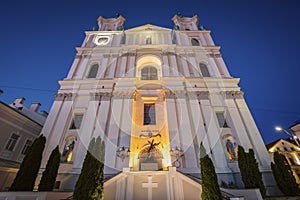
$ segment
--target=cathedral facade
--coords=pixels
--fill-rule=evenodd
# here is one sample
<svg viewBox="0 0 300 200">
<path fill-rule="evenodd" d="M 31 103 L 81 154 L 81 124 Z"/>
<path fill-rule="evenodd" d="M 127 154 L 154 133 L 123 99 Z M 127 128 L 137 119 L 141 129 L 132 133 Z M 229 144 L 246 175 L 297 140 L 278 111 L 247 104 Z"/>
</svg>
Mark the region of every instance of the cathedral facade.
<svg viewBox="0 0 300 200">
<path fill-rule="evenodd" d="M 209 31 L 198 25 L 199 20 L 198 16 L 186 17 L 175 15 L 172 19 L 175 28 L 170 29 L 149 24 L 125 30 L 124 25 L 125 20 L 121 15 L 114 18 L 98 18 L 99 30 L 87 31 L 81 47 L 76 48 L 77 52 L 73 63 L 66 78 L 59 81 L 60 87 L 42 132 L 47 138 L 46 149 L 42 160 L 41 172 L 44 168 L 51 152 L 58 144 L 62 153 L 61 163 L 57 180 L 57 189 L 65 191 L 73 189 L 80 172 L 89 143 L 92 138 L 100 136 L 105 140 L 105 167 L 104 172 L 106 177 L 111 177 L 125 169 L 129 172 L 148 173 L 152 171 L 166 172 L 171 168 L 194 177 L 200 177 L 200 168 L 199 164 L 200 156 L 199 150 L 201 142 L 214 163 L 219 182 L 232 182 L 242 187 L 237 160 L 237 146 L 242 145 L 247 152 L 250 147 L 254 150 L 265 184 L 270 192 L 275 184 L 270 167 L 270 159 L 258 129 L 246 103 L 243 94 L 238 84 L 240 79 L 231 76 L 220 52 L 220 46 L 215 45 Z"/>
</svg>

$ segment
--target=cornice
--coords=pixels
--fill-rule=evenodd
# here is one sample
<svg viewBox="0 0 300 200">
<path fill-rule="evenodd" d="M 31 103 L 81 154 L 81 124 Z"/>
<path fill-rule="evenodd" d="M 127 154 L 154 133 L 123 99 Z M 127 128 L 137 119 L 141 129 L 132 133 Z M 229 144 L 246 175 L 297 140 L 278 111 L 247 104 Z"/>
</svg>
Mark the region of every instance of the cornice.
<svg viewBox="0 0 300 200">
<path fill-rule="evenodd" d="M 134 44 L 130 45 L 110 46 L 85 47 L 77 47 L 75 48 L 78 53 L 81 53 L 86 52 L 84 53 L 100 52 L 107 53 L 109 49 L 111 52 L 112 50 L 119 51 L 126 51 L 131 52 L 136 50 L 149 49 L 149 48 L 154 49 L 159 49 L 164 51 L 168 51 L 168 49 L 176 51 L 184 50 L 195 51 L 206 51 L 219 52 L 221 47 L 219 46 L 184 46 L 172 44 L 157 44 L 145 45 L 137 44 Z M 217 53 L 209 53 L 209 55 L 211 54 L 213 55 Z"/>
<path fill-rule="evenodd" d="M 111 96 L 111 92 L 97 92 L 95 93 L 90 93 L 91 97 L 91 101 L 108 101 L 110 100 L 112 95 Z"/>
<path fill-rule="evenodd" d="M 77 94 L 71 93 L 58 93 L 56 94 L 55 95 L 55 101 L 72 101 L 74 96 Z"/>
<path fill-rule="evenodd" d="M 220 92 L 221 94 L 221 95 L 225 96 L 226 99 L 243 99 L 244 97 L 244 92 L 242 91 L 224 91 Z"/>
</svg>

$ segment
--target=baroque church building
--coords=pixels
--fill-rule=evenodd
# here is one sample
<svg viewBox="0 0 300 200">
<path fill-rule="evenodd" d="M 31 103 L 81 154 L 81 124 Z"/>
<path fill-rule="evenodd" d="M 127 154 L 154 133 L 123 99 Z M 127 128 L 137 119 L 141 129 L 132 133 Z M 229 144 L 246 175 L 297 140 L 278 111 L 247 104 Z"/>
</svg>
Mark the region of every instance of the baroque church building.
<svg viewBox="0 0 300 200">
<path fill-rule="evenodd" d="M 242 183 L 238 167 L 237 146 L 241 144 L 247 152 L 250 147 L 254 150 L 268 193 L 272 193 L 276 187 L 270 167 L 270 159 L 259 131 L 244 99 L 243 92 L 238 85 L 240 79 L 231 76 L 220 52 L 220 46 L 216 46 L 209 31 L 198 25 L 199 16 L 187 17 L 176 15 L 172 18 L 174 25 L 173 29 L 148 24 L 124 30 L 125 19 L 119 15 L 114 18 L 98 17 L 98 30 L 88 31 L 81 47 L 76 47 L 77 53 L 66 79 L 59 81 L 60 87 L 42 132 L 47 138 L 41 169 L 43 171 L 52 150 L 59 144 L 62 155 L 56 187 L 61 191 L 72 191 L 79 176 L 90 140 L 99 136 L 104 139 L 106 145 L 105 154 L 105 199 L 194 199 L 200 197 L 201 185 L 193 180 L 200 179 L 200 144 L 202 143 L 214 164 L 219 182 L 234 183 L 242 188 Z"/>
</svg>

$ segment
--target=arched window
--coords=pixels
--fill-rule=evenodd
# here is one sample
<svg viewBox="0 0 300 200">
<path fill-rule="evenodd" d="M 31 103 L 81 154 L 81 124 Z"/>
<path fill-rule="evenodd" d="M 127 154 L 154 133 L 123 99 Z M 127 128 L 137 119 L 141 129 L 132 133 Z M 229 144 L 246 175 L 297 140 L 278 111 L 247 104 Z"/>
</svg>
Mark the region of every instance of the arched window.
<svg viewBox="0 0 300 200">
<path fill-rule="evenodd" d="M 200 66 L 200 71 L 203 77 L 210 77 L 210 74 L 206 65 L 202 63 L 200 63 L 199 68 Z"/>
<path fill-rule="evenodd" d="M 198 40 L 194 38 L 191 39 L 192 46 L 199 46 L 200 44 Z"/>
<path fill-rule="evenodd" d="M 149 66 L 145 66 L 147 67 L 142 68 L 141 73 L 141 80 L 158 80 L 157 69 L 155 67 Z"/>
<path fill-rule="evenodd" d="M 73 150 L 75 145 L 76 137 L 74 136 L 68 136 L 65 141 L 65 143 L 61 159 L 62 162 L 70 163 L 72 160 L 73 154 Z"/>
<path fill-rule="evenodd" d="M 96 78 L 99 66 L 98 64 L 94 64 L 90 69 L 88 75 L 87 79 L 88 78 Z"/>
</svg>

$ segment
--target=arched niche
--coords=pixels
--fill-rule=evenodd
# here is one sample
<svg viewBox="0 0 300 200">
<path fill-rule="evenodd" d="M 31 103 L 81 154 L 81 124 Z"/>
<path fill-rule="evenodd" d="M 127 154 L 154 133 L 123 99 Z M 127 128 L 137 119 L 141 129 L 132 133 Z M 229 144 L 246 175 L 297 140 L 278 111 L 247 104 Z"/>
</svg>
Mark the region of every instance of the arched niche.
<svg viewBox="0 0 300 200">
<path fill-rule="evenodd" d="M 73 154 L 74 149 L 76 141 L 77 141 L 77 138 L 75 136 L 71 135 L 69 136 L 67 136 L 64 143 L 64 149 L 63 149 L 61 158 L 61 162 L 66 163 L 70 163 L 72 162 Z"/>
<path fill-rule="evenodd" d="M 238 145 L 235 138 L 231 134 L 227 134 L 223 136 L 223 141 L 225 149 L 226 149 L 227 155 L 230 161 L 237 161 L 238 159 Z"/>
</svg>

